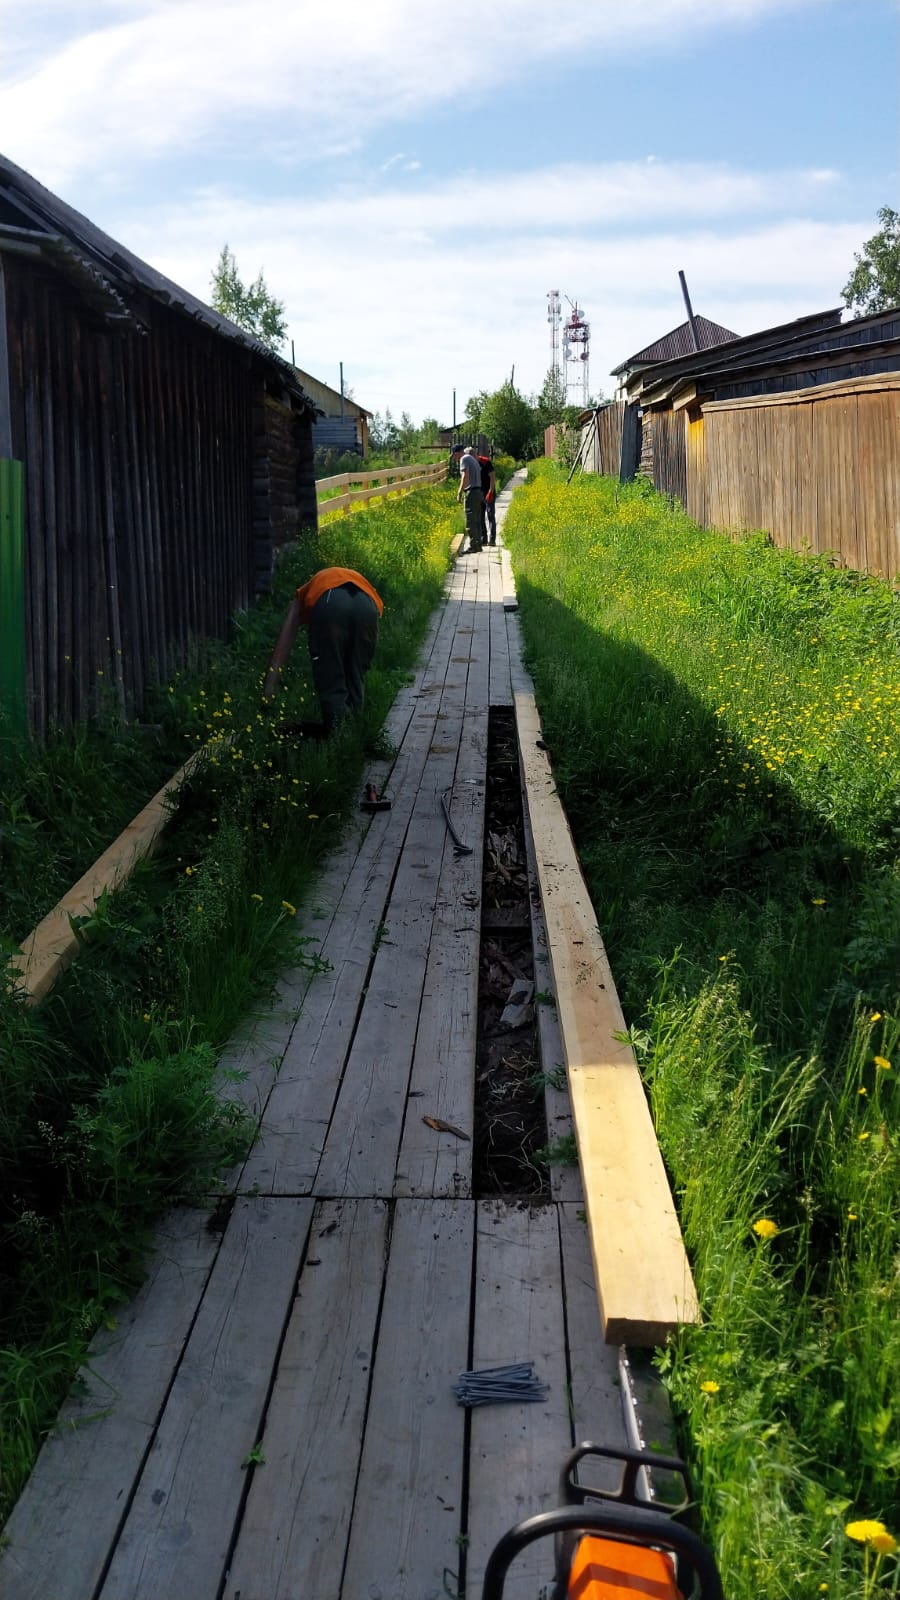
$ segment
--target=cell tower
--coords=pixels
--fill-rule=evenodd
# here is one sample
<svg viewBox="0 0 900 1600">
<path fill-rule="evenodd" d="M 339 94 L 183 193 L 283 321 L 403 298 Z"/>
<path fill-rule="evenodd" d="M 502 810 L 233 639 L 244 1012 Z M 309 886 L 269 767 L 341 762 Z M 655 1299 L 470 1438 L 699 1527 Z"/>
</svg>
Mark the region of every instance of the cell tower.
<svg viewBox="0 0 900 1600">
<path fill-rule="evenodd" d="M 570 388 L 574 389 L 577 398 L 586 408 L 590 396 L 589 373 L 590 327 L 577 303 L 566 297 L 571 308 L 563 326 L 563 359 L 566 393 L 567 399 Z M 570 366 L 575 368 L 574 374 L 570 373 Z"/>
<path fill-rule="evenodd" d="M 555 388 L 560 388 L 562 381 L 560 367 L 560 342 L 561 306 L 560 293 L 557 288 L 548 292 L 548 305 L 547 320 L 551 328 L 551 371 Z"/>
</svg>

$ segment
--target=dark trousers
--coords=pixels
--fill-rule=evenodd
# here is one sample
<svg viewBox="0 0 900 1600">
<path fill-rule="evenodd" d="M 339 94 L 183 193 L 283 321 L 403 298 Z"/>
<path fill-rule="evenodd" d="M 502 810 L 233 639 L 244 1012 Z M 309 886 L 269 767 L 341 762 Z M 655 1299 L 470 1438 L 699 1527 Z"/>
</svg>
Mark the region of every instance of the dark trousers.
<svg viewBox="0 0 900 1600">
<path fill-rule="evenodd" d="M 468 535 L 470 550 L 477 551 L 482 548 L 483 540 L 483 495 L 480 486 L 464 490 L 464 503 L 466 531 Z"/>
<path fill-rule="evenodd" d="M 365 675 L 372 661 L 377 640 L 379 616 L 377 607 L 369 595 L 354 584 L 348 583 L 325 592 L 316 603 L 310 615 L 308 633 L 313 680 L 321 706 L 323 721 L 329 733 L 342 719 L 363 707 Z"/>
</svg>

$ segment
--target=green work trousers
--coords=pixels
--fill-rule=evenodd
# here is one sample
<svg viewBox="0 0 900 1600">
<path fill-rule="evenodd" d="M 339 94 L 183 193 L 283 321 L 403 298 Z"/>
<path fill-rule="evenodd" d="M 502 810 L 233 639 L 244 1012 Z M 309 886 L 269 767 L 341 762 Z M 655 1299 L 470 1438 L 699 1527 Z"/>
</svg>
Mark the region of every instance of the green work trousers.
<svg viewBox="0 0 900 1600">
<path fill-rule="evenodd" d="M 364 678 L 373 658 L 377 640 L 379 616 L 378 608 L 368 594 L 353 583 L 347 583 L 324 592 L 310 612 L 308 634 L 313 680 L 320 703 L 325 728 L 329 732 L 348 715 L 361 709 L 364 701 Z"/>
<path fill-rule="evenodd" d="M 483 490 L 479 487 L 464 490 L 465 521 L 470 550 L 480 551 L 482 547 L 483 535 Z"/>
</svg>

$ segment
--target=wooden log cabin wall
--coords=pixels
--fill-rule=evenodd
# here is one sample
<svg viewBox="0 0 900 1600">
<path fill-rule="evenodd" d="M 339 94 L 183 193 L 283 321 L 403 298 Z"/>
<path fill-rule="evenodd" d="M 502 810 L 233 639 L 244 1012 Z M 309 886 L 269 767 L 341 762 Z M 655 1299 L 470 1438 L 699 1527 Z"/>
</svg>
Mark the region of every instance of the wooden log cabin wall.
<svg viewBox="0 0 900 1600">
<path fill-rule="evenodd" d="M 109 696 L 126 715 L 141 715 L 147 684 L 171 674 L 193 636 L 226 637 L 232 615 L 269 586 L 274 547 L 316 521 L 311 428 L 317 411 L 286 363 L 124 250 L 0 157 L 0 255 L 4 270 L 11 449 L 25 467 L 25 579 L 26 693 L 31 724 L 36 733 L 91 717 Z"/>
</svg>

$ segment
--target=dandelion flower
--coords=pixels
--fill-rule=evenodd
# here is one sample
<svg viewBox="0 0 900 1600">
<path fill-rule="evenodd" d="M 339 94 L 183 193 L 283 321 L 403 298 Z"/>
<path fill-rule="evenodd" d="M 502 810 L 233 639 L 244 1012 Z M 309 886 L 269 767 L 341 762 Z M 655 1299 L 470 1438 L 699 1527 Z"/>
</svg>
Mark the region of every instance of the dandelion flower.
<svg viewBox="0 0 900 1600">
<path fill-rule="evenodd" d="M 143 1019 L 144 1023 L 149 1023 L 151 1020 L 151 1015 L 148 1011 L 143 1014 Z"/>
<path fill-rule="evenodd" d="M 867 1096 L 867 1087 L 863 1086 L 859 1088 L 858 1093 L 861 1096 Z"/>
<path fill-rule="evenodd" d="M 811 904 L 818 907 L 824 906 L 826 903 L 826 899 L 819 897 L 812 899 Z"/>
<path fill-rule="evenodd" d="M 870 1022 L 874 1023 L 882 1019 L 882 1014 L 880 1011 L 876 1011 L 871 1014 L 870 1018 Z"/>
<path fill-rule="evenodd" d="M 869 1139 L 870 1135 L 869 1131 L 863 1131 L 857 1136 L 859 1142 L 863 1142 Z"/>
<path fill-rule="evenodd" d="M 309 813 L 308 816 L 308 820 L 319 820 L 319 814 Z"/>
<path fill-rule="evenodd" d="M 258 903 L 262 903 L 263 898 L 259 893 L 255 893 L 250 896 L 251 900 Z"/>
<path fill-rule="evenodd" d="M 858 1220 L 858 1214 L 852 1210 L 848 1210 L 848 1220 L 853 1221 Z"/>
<path fill-rule="evenodd" d="M 886 1536 L 892 1538 L 885 1526 L 881 1521 L 869 1519 L 863 1519 L 849 1523 L 845 1527 L 845 1533 L 849 1538 L 862 1543 L 871 1543 L 874 1539 Z M 897 1544 L 894 1540 L 894 1549 Z"/>
<path fill-rule="evenodd" d="M 700 1383 L 700 1388 L 702 1392 L 711 1395 L 720 1392 L 720 1385 L 714 1380 L 706 1380 Z"/>
<path fill-rule="evenodd" d="M 289 901 L 283 900 L 281 903 L 282 908 L 287 911 L 289 915 L 294 916 L 296 915 L 296 907 L 292 905 Z"/>
<path fill-rule="evenodd" d="M 184 870 L 185 875 L 189 876 L 193 875 L 194 870 L 192 866 L 187 866 Z"/>
<path fill-rule="evenodd" d="M 881 1555 L 897 1553 L 899 1546 L 896 1538 L 885 1529 L 869 1537 L 869 1542 L 872 1548 Z"/>
<path fill-rule="evenodd" d="M 778 1226 L 772 1219 L 763 1217 L 757 1220 L 752 1226 L 755 1233 L 761 1238 L 767 1240 L 775 1237 L 780 1231 Z"/>
<path fill-rule="evenodd" d="M 891 1061 L 877 1054 L 873 1059 L 876 1068 L 886 1071 L 891 1070 Z"/>
</svg>

